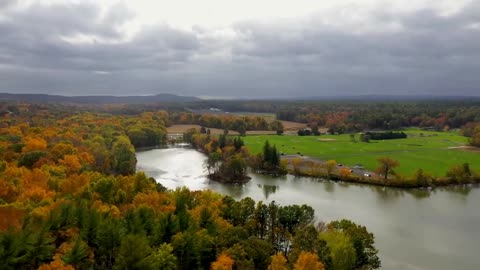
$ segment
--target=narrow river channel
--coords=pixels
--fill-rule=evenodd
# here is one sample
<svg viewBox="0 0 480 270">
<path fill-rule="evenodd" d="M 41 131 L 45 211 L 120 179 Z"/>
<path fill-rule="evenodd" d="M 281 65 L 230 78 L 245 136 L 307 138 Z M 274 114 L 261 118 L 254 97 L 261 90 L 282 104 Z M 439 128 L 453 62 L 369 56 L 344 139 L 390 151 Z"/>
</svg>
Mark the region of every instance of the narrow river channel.
<svg viewBox="0 0 480 270">
<path fill-rule="evenodd" d="M 433 191 L 415 190 L 407 190 L 334 182 L 310 178 L 289 176 L 274 178 L 250 173 L 252 180 L 245 185 L 231 185 L 210 181 L 206 178 L 203 164 L 206 156 L 194 150 L 186 148 L 147 149 L 137 153 L 137 169 L 154 178 L 163 185 L 171 189 L 184 186 L 194 190 L 210 189 L 237 199 L 247 197 L 268 202 L 274 200 L 281 205 L 296 204 L 308 204 L 316 210 L 317 221 L 330 221 L 345 218 L 366 226 L 368 230 L 374 233 L 382 262 L 382 269 L 438 269 L 480 269 L 480 187 L 453 187 L 438 189 Z"/>
</svg>

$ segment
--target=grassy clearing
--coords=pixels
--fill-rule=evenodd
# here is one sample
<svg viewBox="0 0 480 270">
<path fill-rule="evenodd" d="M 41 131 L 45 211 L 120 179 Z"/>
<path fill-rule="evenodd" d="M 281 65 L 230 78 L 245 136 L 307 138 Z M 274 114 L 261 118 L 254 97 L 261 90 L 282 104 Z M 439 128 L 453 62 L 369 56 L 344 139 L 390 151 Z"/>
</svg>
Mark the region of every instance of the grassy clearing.
<svg viewBox="0 0 480 270">
<path fill-rule="evenodd" d="M 201 127 L 200 125 L 188 124 L 177 124 L 166 128 L 168 134 L 174 134 L 183 133 L 189 130 L 189 129 L 194 128 L 200 131 Z M 284 126 L 285 134 L 296 134 L 299 129 L 305 128 L 308 126 L 302 123 L 285 121 L 280 121 Z M 277 131 L 273 130 L 249 130 L 245 132 L 248 135 L 275 135 Z M 224 130 L 222 129 L 210 128 L 206 127 L 211 130 L 211 134 L 216 135 L 223 134 Z M 236 135 L 240 134 L 237 131 L 229 130 L 229 135 Z M 273 115 L 272 117 L 276 116 L 272 114 L 261 114 L 255 116 L 267 115 L 265 116 Z M 326 128 L 325 130 L 320 129 L 321 132 L 326 132 Z M 271 117 L 272 121 L 275 119 Z M 268 122 L 272 122 L 270 121 L 267 119 Z"/>
<path fill-rule="evenodd" d="M 272 113 L 265 113 L 247 112 L 230 112 L 227 114 L 239 116 L 261 117 L 265 119 L 266 121 L 270 122 L 276 120 L 276 115 Z"/>
<path fill-rule="evenodd" d="M 410 129 L 405 131 L 408 135 L 408 139 L 401 139 L 378 141 L 367 143 L 358 142 L 360 136 L 356 135 L 357 142 L 352 142 L 349 134 L 339 135 L 305 136 L 280 136 L 272 135 L 248 136 L 243 139 L 254 154 L 260 152 L 264 143 L 268 139 L 271 144 L 275 144 L 280 152 L 287 154 L 295 154 L 299 152 L 307 156 L 318 158 L 324 160 L 333 159 L 343 164 L 350 166 L 361 163 L 367 170 L 374 170 L 378 165 L 377 158 L 387 156 L 400 161 L 400 166 L 395 170 L 400 174 L 411 176 L 417 168 L 421 168 L 425 171 L 431 173 L 435 176 L 444 176 L 447 170 L 452 166 L 468 162 L 475 171 L 480 171 L 480 152 L 466 151 L 459 149 L 449 149 L 449 147 L 457 147 L 467 144 L 467 139 L 459 134 L 451 132 L 438 132 Z"/>
</svg>

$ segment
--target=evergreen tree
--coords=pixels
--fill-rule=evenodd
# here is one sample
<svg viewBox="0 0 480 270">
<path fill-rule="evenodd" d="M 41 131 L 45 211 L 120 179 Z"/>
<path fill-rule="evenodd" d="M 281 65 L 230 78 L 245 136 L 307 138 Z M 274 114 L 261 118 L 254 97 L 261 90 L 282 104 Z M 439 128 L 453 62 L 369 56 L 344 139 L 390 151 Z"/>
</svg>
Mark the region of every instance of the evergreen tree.
<svg viewBox="0 0 480 270">
<path fill-rule="evenodd" d="M 237 151 L 241 149 L 242 146 L 243 148 L 244 144 L 243 140 L 239 137 L 235 138 L 234 139 L 234 146 L 236 150 Z"/>
<path fill-rule="evenodd" d="M 0 232 L 0 261 L 2 264 L 2 268 L 8 270 L 12 270 L 16 269 L 17 265 L 23 263 L 28 259 L 28 255 L 26 254 L 25 243 L 21 240 L 23 240 L 18 233 L 14 233 L 13 230 L 10 230 L 6 232 Z"/>
<path fill-rule="evenodd" d="M 152 250 L 148 243 L 148 241 L 146 237 L 142 235 L 135 235 L 129 234 L 122 240 L 119 252 L 113 269 L 118 270 L 133 270 L 154 269 L 154 262 L 148 257 L 152 254 Z"/>
<path fill-rule="evenodd" d="M 226 134 L 223 134 L 219 136 L 218 145 L 220 148 L 224 148 L 226 145 Z"/>
<path fill-rule="evenodd" d="M 122 237 L 124 232 L 124 228 L 121 223 L 117 220 L 112 218 L 106 218 L 99 223 L 95 239 L 95 243 L 98 248 L 96 250 L 96 256 L 98 259 L 97 264 L 102 268 L 112 269 L 115 261 L 115 255 L 119 248 L 121 243 Z"/>
<path fill-rule="evenodd" d="M 271 158 L 270 159 L 272 167 L 278 167 L 280 163 L 280 157 L 275 144 L 273 146 L 270 153 L 271 154 Z"/>
<path fill-rule="evenodd" d="M 88 262 L 84 262 L 87 257 L 88 253 L 88 247 L 86 244 L 82 242 L 80 238 L 75 239 L 75 243 L 70 251 L 62 257 L 62 260 L 67 264 L 69 264 L 73 265 L 76 269 L 86 269 L 88 265 Z"/>
<path fill-rule="evenodd" d="M 169 244 L 163 243 L 165 244 L 160 245 L 157 249 L 155 249 L 149 259 L 153 262 L 154 268 L 154 269 L 171 270 L 176 270 L 177 268 L 177 258 L 172 254 L 173 250 L 173 247 Z"/>
<path fill-rule="evenodd" d="M 263 147 L 263 157 L 265 162 L 269 164 L 271 164 L 271 148 L 268 140 L 266 140 Z"/>
</svg>

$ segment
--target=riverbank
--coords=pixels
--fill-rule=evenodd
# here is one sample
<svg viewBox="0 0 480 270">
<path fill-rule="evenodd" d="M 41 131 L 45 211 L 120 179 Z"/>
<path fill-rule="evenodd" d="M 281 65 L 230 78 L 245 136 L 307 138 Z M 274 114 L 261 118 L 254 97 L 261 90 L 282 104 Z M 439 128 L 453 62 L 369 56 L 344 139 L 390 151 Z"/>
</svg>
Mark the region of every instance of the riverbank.
<svg viewBox="0 0 480 270">
<path fill-rule="evenodd" d="M 480 176 L 469 171 L 469 175 L 464 175 L 461 171 L 457 177 L 433 177 L 425 173 L 417 176 L 408 178 L 400 175 L 395 175 L 391 176 L 386 179 L 380 175 L 356 168 L 354 169 L 341 165 L 337 165 L 328 173 L 325 162 L 320 161 L 306 157 L 296 157 L 290 156 L 283 159 L 287 164 L 288 173 L 297 176 L 317 178 L 322 178 L 337 181 L 372 185 L 399 188 L 417 188 L 453 186 L 457 185 L 480 184 Z M 462 165 L 458 167 L 462 170 Z"/>
<path fill-rule="evenodd" d="M 337 174 L 333 173 L 329 175 L 325 174 L 318 174 L 314 175 L 308 172 L 304 171 L 300 172 L 296 172 L 290 169 L 288 173 L 294 176 L 298 176 L 316 178 L 321 178 L 341 182 L 354 183 L 387 187 L 404 188 L 408 189 L 415 188 L 441 187 L 463 185 L 476 184 L 480 184 L 480 177 L 476 176 L 468 178 L 469 179 L 458 180 L 446 177 L 440 178 L 435 178 L 430 181 L 426 184 L 415 181 L 415 179 L 389 179 L 366 177 L 357 177 L 353 176 L 347 177 L 342 177 Z"/>
</svg>

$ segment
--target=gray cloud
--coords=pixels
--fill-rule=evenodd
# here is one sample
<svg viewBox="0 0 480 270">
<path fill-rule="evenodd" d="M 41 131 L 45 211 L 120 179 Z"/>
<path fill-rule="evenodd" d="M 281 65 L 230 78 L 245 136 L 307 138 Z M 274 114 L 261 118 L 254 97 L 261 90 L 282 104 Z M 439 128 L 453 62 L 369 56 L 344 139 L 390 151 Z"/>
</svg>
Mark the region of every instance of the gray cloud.
<svg viewBox="0 0 480 270">
<path fill-rule="evenodd" d="M 480 67 L 480 29 L 471 26 L 479 26 L 480 18 L 480 5 L 474 2 L 457 13 L 447 17 L 439 15 L 432 10 L 424 10 L 402 16 L 382 13 L 374 14 L 385 24 L 400 24 L 399 31 L 370 31 L 357 33 L 352 31 L 339 30 L 331 26 L 322 24 L 306 24 L 292 28 L 282 24 L 261 25 L 254 23 L 238 24 L 236 30 L 243 34 L 244 40 L 234 47 L 235 55 L 261 59 L 275 68 L 280 65 L 290 70 L 290 76 L 304 79 L 305 89 L 310 95 L 330 93 L 358 94 L 363 93 L 426 93 L 478 95 L 478 86 L 480 82 L 476 74 Z"/>
<path fill-rule="evenodd" d="M 128 40 L 120 28 L 136 15 L 122 5 L 113 6 L 106 14 L 102 14 L 98 6 L 86 3 L 78 4 L 34 5 L 24 9 L 9 9 L 6 0 L 0 7 L 0 30 L 0 92 L 37 92 L 73 95 L 96 94 L 152 94 L 162 92 L 204 96 L 243 97 L 348 95 L 369 94 L 427 94 L 478 95 L 480 60 L 480 3 L 473 1 L 457 13 L 445 16 L 430 8 L 409 13 L 395 13 L 381 9 L 369 13 L 370 25 L 365 29 L 352 29 L 326 24 L 314 16 L 293 21 L 273 20 L 268 22 L 246 21 L 233 24 L 234 37 L 227 38 L 215 35 L 212 29 L 195 26 L 192 31 L 180 30 L 165 24 L 145 27 Z M 71 42 L 76 38 L 84 38 L 89 42 Z M 391 30 L 384 26 L 394 25 Z"/>
<path fill-rule="evenodd" d="M 191 52 L 199 46 L 195 36 L 185 32 L 173 29 L 165 25 L 161 25 L 146 29 L 129 41 L 122 41 L 123 35 L 117 28 L 126 20 L 121 18 L 123 14 L 130 15 L 121 7 L 111 10 L 101 19 L 98 7 L 88 4 L 71 5 L 32 6 L 27 10 L 16 12 L 11 15 L 13 19 L 0 25 L 0 35 L 5 38 L 0 41 L 0 50 L 3 59 L 2 63 L 16 67 L 35 68 L 40 72 L 44 69 L 54 69 L 60 72 L 66 70 L 83 72 L 100 70 L 109 71 L 132 69 L 160 69 L 170 62 L 185 61 Z M 93 42 L 79 43 L 66 42 L 66 38 L 75 38 L 78 34 L 93 39 Z"/>
<path fill-rule="evenodd" d="M 16 0 L 4 0 L 0 2 L 0 11 L 4 9 L 8 8 L 12 6 L 16 3 Z"/>
</svg>

